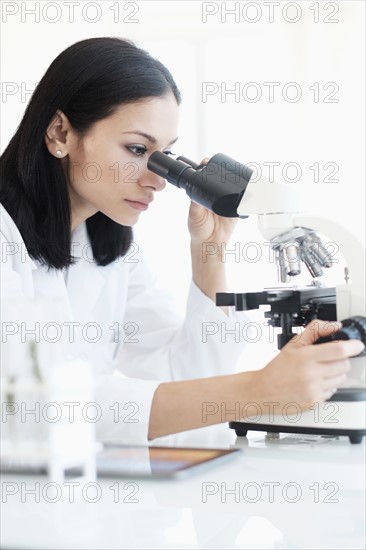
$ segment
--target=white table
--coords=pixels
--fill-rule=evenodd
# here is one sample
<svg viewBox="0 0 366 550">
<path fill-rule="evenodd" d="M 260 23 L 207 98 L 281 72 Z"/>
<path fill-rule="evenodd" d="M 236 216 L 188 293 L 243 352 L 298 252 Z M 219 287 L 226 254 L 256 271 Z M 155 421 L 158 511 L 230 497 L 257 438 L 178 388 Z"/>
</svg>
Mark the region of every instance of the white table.
<svg viewBox="0 0 366 550">
<path fill-rule="evenodd" d="M 351 445 L 347 438 L 301 442 L 292 436 L 278 441 L 267 440 L 262 432 L 250 432 L 248 438 L 238 438 L 225 424 L 155 440 L 154 445 L 222 447 L 240 446 L 244 450 L 239 458 L 180 481 L 108 479 L 98 481 L 101 498 L 96 502 L 89 502 L 78 496 L 71 503 L 69 489 L 63 491 L 60 500 L 54 503 L 48 502 L 56 494 L 49 491 L 44 499 L 41 492 L 48 480 L 40 476 L 2 475 L 1 484 L 13 482 L 20 490 L 1 504 L 1 548 L 6 549 L 134 549 L 228 548 L 267 549 L 277 548 L 294 549 L 365 549 L 365 445 Z M 39 483 L 41 501 L 35 502 L 35 495 L 27 495 L 21 489 L 21 482 L 25 488 L 33 488 Z M 86 494 L 89 500 L 93 500 L 96 494 L 94 488 Z"/>
</svg>

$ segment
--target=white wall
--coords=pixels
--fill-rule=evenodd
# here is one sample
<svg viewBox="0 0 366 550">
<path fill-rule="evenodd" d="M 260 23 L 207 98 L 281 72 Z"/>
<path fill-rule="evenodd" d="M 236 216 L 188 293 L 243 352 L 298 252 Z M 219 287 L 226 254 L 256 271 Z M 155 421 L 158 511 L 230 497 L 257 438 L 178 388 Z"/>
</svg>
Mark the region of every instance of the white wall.
<svg viewBox="0 0 366 550">
<path fill-rule="evenodd" d="M 310 189 L 314 210 L 338 219 L 363 238 L 365 233 L 365 179 L 364 166 L 365 132 L 364 119 L 365 70 L 364 1 L 330 2 L 281 2 L 279 6 L 266 2 L 86 2 L 75 2 L 74 20 L 70 22 L 70 9 L 65 2 L 32 2 L 2 2 L 2 115 L 1 146 L 3 150 L 20 120 L 29 96 L 22 97 L 21 89 L 32 89 L 56 55 L 74 42 L 88 37 L 109 35 L 132 38 L 166 64 L 175 77 L 184 97 L 179 141 L 174 151 L 197 160 L 221 151 L 241 161 L 258 163 L 268 177 L 264 163 L 277 162 L 276 179 L 284 181 L 281 169 L 289 163 L 296 163 L 302 170 L 302 178 L 292 185 Z M 178 308 L 183 311 L 190 273 L 189 242 L 186 221 L 189 200 L 170 185 L 159 197 L 153 209 L 141 216 L 138 231 L 146 246 L 147 253 L 160 278 L 160 283 L 176 296 Z M 276 283 L 275 266 L 269 264 L 264 246 L 262 259 L 254 264 L 243 253 L 239 262 L 229 255 L 227 265 L 231 284 L 237 291 L 254 290 Z M 254 219 L 240 221 L 232 241 L 241 249 L 248 242 L 263 244 Z M 236 99 L 233 94 L 221 97 L 220 93 L 203 98 L 202 91 L 205 82 L 211 82 L 219 91 L 238 87 L 240 95 Z M 289 86 L 287 100 L 283 99 L 287 84 L 293 82 L 301 93 L 301 100 L 291 102 L 295 88 Z M 256 363 L 270 353 L 263 341 L 261 356 L 256 345 Z M 320 180 L 314 183 L 314 172 L 310 167 L 319 162 Z M 274 89 L 274 99 L 270 102 L 268 82 L 279 83 Z M 257 102 L 251 101 L 255 89 L 263 94 Z M 338 170 L 332 177 L 339 182 L 325 181 L 331 174 L 333 166 Z M 30 13 L 30 9 L 39 9 L 39 21 Z M 315 102 L 314 82 L 319 88 L 319 99 Z M 225 14 L 225 9 L 237 9 L 236 14 Z M 293 167 L 288 173 L 290 178 L 295 176 Z M 113 22 L 118 7 L 119 21 Z M 275 11 L 270 21 L 270 5 Z M 253 346 L 248 356 L 254 359 Z M 326 279 L 333 284 L 334 276 Z M 247 83 L 256 83 L 246 89 Z"/>
</svg>

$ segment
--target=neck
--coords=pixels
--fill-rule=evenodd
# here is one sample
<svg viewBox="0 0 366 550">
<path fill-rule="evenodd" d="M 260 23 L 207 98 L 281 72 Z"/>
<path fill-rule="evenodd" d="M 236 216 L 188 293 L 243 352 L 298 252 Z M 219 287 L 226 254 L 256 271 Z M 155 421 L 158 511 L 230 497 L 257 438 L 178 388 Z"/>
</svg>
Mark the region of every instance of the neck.
<svg viewBox="0 0 366 550">
<path fill-rule="evenodd" d="M 87 202 L 78 195 L 75 192 L 72 188 L 69 188 L 69 193 L 71 209 L 71 232 L 82 223 L 95 214 L 98 210 L 94 206 Z"/>
</svg>

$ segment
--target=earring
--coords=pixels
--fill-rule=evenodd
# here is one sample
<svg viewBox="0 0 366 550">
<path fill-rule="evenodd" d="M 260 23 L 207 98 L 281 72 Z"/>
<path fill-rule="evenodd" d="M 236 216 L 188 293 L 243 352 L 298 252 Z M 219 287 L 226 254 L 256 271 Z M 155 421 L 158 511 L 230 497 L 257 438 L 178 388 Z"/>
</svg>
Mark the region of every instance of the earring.
<svg viewBox="0 0 366 550">
<path fill-rule="evenodd" d="M 62 151 L 61 150 L 57 150 L 56 153 L 57 156 L 61 157 L 62 155 Z"/>
</svg>

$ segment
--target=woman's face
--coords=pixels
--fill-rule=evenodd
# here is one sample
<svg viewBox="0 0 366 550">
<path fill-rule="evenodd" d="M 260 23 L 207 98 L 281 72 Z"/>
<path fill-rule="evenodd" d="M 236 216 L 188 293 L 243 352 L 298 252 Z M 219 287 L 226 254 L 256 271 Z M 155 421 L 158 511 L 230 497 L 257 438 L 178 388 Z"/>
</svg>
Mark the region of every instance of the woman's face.
<svg viewBox="0 0 366 550">
<path fill-rule="evenodd" d="M 170 153 L 172 144 L 177 140 L 178 106 L 173 94 L 169 92 L 166 96 L 144 99 L 139 102 L 123 105 L 112 115 L 95 123 L 88 133 L 81 138 L 71 129 L 67 134 L 67 157 L 60 160 L 68 174 L 73 223 L 73 227 L 99 211 L 119 224 L 131 226 L 136 223 L 140 215 L 154 199 L 155 192 L 165 188 L 165 180 L 147 169 L 147 160 L 151 153 L 158 151 Z"/>
</svg>

